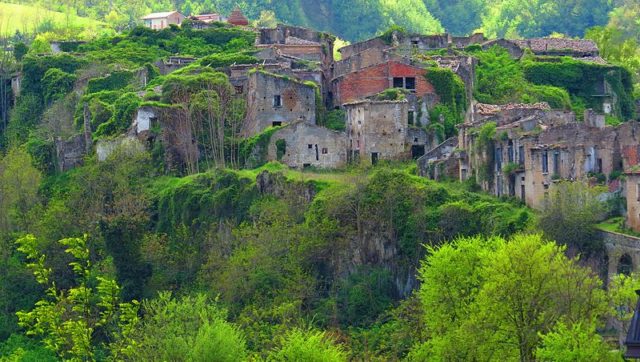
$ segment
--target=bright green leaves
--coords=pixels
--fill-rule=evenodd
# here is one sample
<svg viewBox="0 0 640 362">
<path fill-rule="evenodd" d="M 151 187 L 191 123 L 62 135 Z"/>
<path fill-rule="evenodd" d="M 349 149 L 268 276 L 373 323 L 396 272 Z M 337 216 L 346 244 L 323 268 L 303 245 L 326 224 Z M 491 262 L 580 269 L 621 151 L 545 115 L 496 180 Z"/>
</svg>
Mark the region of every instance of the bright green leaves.
<svg viewBox="0 0 640 362">
<path fill-rule="evenodd" d="M 33 235 L 28 235 L 16 241 L 19 251 L 25 253 L 29 262 L 28 266 L 32 271 L 38 282 L 47 288 L 45 298 L 37 302 L 32 311 L 22 311 L 17 313 L 20 325 L 27 330 L 27 335 L 41 336 L 45 346 L 63 359 L 80 361 L 95 360 L 96 347 L 101 343 L 97 339 L 100 334 L 109 335 L 109 343 L 103 341 L 102 343 L 108 344 L 114 357 L 131 348 L 127 341 L 131 336 L 138 321 L 137 312 L 137 302 L 121 303 L 119 297 L 119 288 L 115 281 L 105 277 L 97 277 L 95 281 L 91 276 L 93 268 L 90 258 L 86 235 L 82 238 L 69 238 L 58 241 L 61 245 L 66 247 L 65 252 L 74 257 L 69 264 L 76 276 L 77 284 L 65 290 L 59 288 L 51 278 L 51 269 L 45 266 L 46 259 Z"/>
</svg>

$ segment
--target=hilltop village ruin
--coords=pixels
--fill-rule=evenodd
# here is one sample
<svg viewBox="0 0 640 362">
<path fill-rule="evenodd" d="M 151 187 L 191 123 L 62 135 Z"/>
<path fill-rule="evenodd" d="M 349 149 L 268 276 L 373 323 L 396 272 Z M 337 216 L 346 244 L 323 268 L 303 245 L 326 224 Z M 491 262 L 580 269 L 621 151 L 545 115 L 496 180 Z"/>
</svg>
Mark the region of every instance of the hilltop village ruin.
<svg viewBox="0 0 640 362">
<path fill-rule="evenodd" d="M 420 175 L 434 179 L 473 180 L 491 195 L 517 197 L 531 207 L 540 207 L 556 181 L 581 179 L 605 185 L 612 191 L 627 196 L 628 226 L 640 232 L 640 131 L 636 122 L 625 122 L 618 126 L 604 125 L 607 114 L 621 117 L 618 94 L 609 80 L 616 67 L 608 68 L 593 41 L 552 38 L 519 40 L 487 39 L 481 34 L 458 38 L 447 34 L 422 35 L 391 31 L 372 39 L 348 45 L 338 50 L 341 60 L 334 59 L 335 36 L 295 26 L 279 25 L 274 28 L 251 29 L 242 13 L 237 8 L 227 20 L 216 14 L 191 17 L 192 26 L 200 30 L 219 20 L 256 32 L 257 64 L 232 64 L 224 69 L 237 95 L 246 101 L 246 110 L 240 133 L 246 139 L 270 132 L 264 151 L 265 161 L 277 161 L 297 169 L 312 167 L 334 169 L 355 163 L 370 165 L 386 160 L 416 160 Z M 478 103 L 474 99 L 477 59 L 462 50 L 471 48 L 485 50 L 495 46 L 502 47 L 516 60 L 528 54 L 548 63 L 564 57 L 604 65 L 602 73 L 595 75 L 590 88 L 591 106 L 582 114 L 553 108 L 547 103 L 494 105 Z M 150 129 L 158 126 L 172 128 L 165 111 L 149 104 L 138 109 L 128 137 L 146 141 Z M 462 115 L 453 135 L 438 131 L 432 124 L 442 123 L 442 119 L 432 117 L 434 108 L 445 103 Z M 84 150 L 85 142 L 59 142 L 58 151 L 62 169 L 73 167 Z M 154 29 L 181 23 L 185 18 L 179 14 L 163 13 L 144 17 L 145 25 Z M 195 141 L 165 137 L 164 142 L 188 144 L 172 156 L 175 162 L 199 156 Z M 193 63 L 194 58 L 174 56 L 156 64 L 163 75 Z M 340 110 L 345 120 L 342 127 L 327 127 L 324 119 L 331 110 Z M 104 159 L 115 146 L 112 140 L 97 144 L 98 159 Z M 444 68 L 452 75 L 447 88 L 438 83 Z M 492 127 L 490 138 L 482 131 Z M 442 94 L 445 87 L 453 94 Z"/>
</svg>

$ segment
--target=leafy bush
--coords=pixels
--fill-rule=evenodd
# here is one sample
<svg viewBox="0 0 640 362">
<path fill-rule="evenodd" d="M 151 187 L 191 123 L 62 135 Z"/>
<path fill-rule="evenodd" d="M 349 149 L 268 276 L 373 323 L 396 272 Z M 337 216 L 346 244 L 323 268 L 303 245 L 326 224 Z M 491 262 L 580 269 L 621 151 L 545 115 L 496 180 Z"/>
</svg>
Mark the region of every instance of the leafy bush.
<svg viewBox="0 0 640 362">
<path fill-rule="evenodd" d="M 135 112 L 139 107 L 141 101 L 137 94 L 131 92 L 122 94 L 114 103 L 113 107 L 115 110 L 111 118 L 106 122 L 99 125 L 93 137 L 99 138 L 113 136 L 114 136 L 125 132 L 132 123 Z"/>
<path fill-rule="evenodd" d="M 90 79 L 87 86 L 87 93 L 93 93 L 103 91 L 107 91 L 120 90 L 125 87 L 130 83 L 133 78 L 133 72 L 127 71 L 116 71 L 104 77 Z"/>
<path fill-rule="evenodd" d="M 258 63 L 258 59 L 254 56 L 243 53 L 217 53 L 205 57 L 200 60 L 200 64 L 203 66 L 208 66 L 214 68 L 220 68 L 232 65 L 233 64 L 254 64 Z"/>
<path fill-rule="evenodd" d="M 325 333 L 317 331 L 304 331 L 296 329 L 287 334 L 282 342 L 282 346 L 269 354 L 268 360 L 273 361 L 297 361 L 320 362 L 338 362 L 347 360 L 347 356 L 342 349 L 334 345 Z"/>
<path fill-rule="evenodd" d="M 50 68 L 45 73 L 42 82 L 44 100 L 46 104 L 50 104 L 64 97 L 67 93 L 71 91 L 76 80 L 76 76 L 72 74 L 63 71 L 57 68 Z"/>
<path fill-rule="evenodd" d="M 344 326 L 366 326 L 375 321 L 377 317 L 389 307 L 395 299 L 394 294 L 394 287 L 391 273 L 383 267 L 363 267 L 341 282 L 338 287 L 338 305 L 341 312 L 340 320 Z"/>
<path fill-rule="evenodd" d="M 344 131 L 346 128 L 346 115 L 344 110 L 340 109 L 336 109 L 327 112 L 325 118 L 323 125 L 327 128 L 339 131 Z"/>
</svg>

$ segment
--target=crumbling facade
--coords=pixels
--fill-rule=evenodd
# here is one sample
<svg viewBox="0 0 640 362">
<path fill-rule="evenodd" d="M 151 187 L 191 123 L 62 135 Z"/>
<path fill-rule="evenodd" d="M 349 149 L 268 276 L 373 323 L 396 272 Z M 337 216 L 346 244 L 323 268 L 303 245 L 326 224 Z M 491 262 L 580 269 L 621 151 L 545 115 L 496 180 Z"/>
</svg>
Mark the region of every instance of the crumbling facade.
<svg viewBox="0 0 640 362">
<path fill-rule="evenodd" d="M 246 137 L 257 134 L 271 126 L 282 126 L 297 121 L 301 121 L 310 124 L 316 124 L 316 87 L 291 78 L 257 70 L 249 74 L 247 97 L 247 113 L 241 134 Z"/>
<path fill-rule="evenodd" d="M 365 164 L 375 164 L 380 160 L 393 160 L 409 158 L 410 152 L 407 146 L 408 127 L 408 113 L 409 105 L 406 100 L 398 101 L 380 101 L 364 100 L 345 104 L 346 116 L 346 129 L 348 140 L 347 148 L 349 160 Z"/>
<path fill-rule="evenodd" d="M 365 68 L 361 70 L 349 73 L 333 80 L 332 88 L 335 101 L 337 105 L 353 102 L 362 99 L 373 96 L 389 88 L 403 88 L 414 94 L 416 98 L 421 99 L 427 95 L 435 95 L 435 90 L 425 77 L 427 70 L 423 68 L 406 64 L 396 61 L 391 61 Z"/>
<path fill-rule="evenodd" d="M 271 137 L 267 152 L 267 161 L 279 161 L 291 167 L 300 169 L 308 167 L 327 168 L 336 168 L 345 167 L 347 160 L 346 133 L 342 132 L 327 129 L 327 128 L 298 121 L 283 128 L 276 131 Z"/>
<path fill-rule="evenodd" d="M 615 172 L 623 169 L 623 165 L 636 162 L 636 157 L 623 157 L 626 145 L 634 142 L 629 136 L 629 126 L 611 127 L 605 125 L 603 116 L 587 110 L 582 121 L 578 121 L 572 112 L 551 110 L 546 103 L 533 104 L 511 104 L 503 106 L 476 104 L 469 118 L 464 124 L 460 125 L 457 142 L 450 140 L 427 154 L 418 161 L 420 173 L 428 177 L 449 177 L 462 180 L 472 178 L 485 190 L 497 196 L 509 196 L 518 198 L 531 207 L 539 208 L 556 183 L 563 180 L 587 180 L 591 182 L 610 183 Z M 451 168 L 452 160 L 457 160 L 458 168 Z"/>
</svg>

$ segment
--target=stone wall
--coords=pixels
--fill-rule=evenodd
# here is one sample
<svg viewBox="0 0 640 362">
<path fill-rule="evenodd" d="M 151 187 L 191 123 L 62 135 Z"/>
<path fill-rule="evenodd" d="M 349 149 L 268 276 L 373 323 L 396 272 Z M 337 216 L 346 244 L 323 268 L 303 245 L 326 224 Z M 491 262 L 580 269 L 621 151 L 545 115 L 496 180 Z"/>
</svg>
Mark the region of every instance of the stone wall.
<svg viewBox="0 0 640 362">
<path fill-rule="evenodd" d="M 618 274 L 621 259 L 625 256 L 630 257 L 632 264 L 632 270 L 635 272 L 639 271 L 640 261 L 640 238 L 618 233 L 606 231 L 600 231 L 600 236 L 601 236 L 605 246 L 608 264 L 608 279 L 611 280 L 614 276 Z"/>
<path fill-rule="evenodd" d="M 247 97 L 247 116 L 241 133 L 245 138 L 259 133 L 270 126 L 285 125 L 297 121 L 301 121 L 311 124 L 316 124 L 316 89 L 312 86 L 304 84 L 296 80 L 259 71 L 255 71 L 249 75 Z"/>
<path fill-rule="evenodd" d="M 334 131 L 317 125 L 313 125 L 298 121 L 283 128 L 277 131 L 272 135 L 268 148 L 267 160 L 272 161 L 276 160 L 294 168 L 301 168 L 311 166 L 321 168 L 338 168 L 346 165 L 347 159 L 346 134 L 343 132 Z M 285 147 L 278 152 L 278 143 Z"/>
<path fill-rule="evenodd" d="M 139 108 L 136 113 L 134 120 L 134 126 L 138 134 L 149 131 L 153 127 L 157 121 L 157 114 L 156 110 L 152 107 L 148 106 L 144 106 Z"/>
<path fill-rule="evenodd" d="M 627 212 L 626 225 L 636 231 L 640 232 L 640 174 L 637 172 L 628 172 L 626 175 L 626 190 Z"/>
<path fill-rule="evenodd" d="M 341 48 L 338 50 L 344 60 L 366 50 L 371 49 L 382 51 L 391 47 L 391 45 L 386 43 L 385 41 L 379 38 L 374 38 L 367 40 L 351 44 Z"/>
<path fill-rule="evenodd" d="M 430 164 L 439 160 L 443 160 L 449 158 L 457 147 L 458 145 L 458 137 L 451 137 L 435 147 L 430 150 L 417 160 L 418 170 L 419 174 L 424 177 L 434 178 L 434 175 L 429 175 Z"/>
<path fill-rule="evenodd" d="M 406 159 L 410 154 L 406 142 L 408 131 L 408 109 L 409 105 L 407 101 L 373 101 L 367 100 L 353 103 L 345 104 L 347 119 L 346 123 L 348 140 L 347 148 L 350 159 L 366 164 L 370 164 L 380 160 Z"/>
<path fill-rule="evenodd" d="M 96 153 L 98 161 L 104 161 L 114 152 L 121 147 L 125 147 L 136 152 L 140 152 L 144 151 L 144 146 L 137 138 L 129 136 L 122 136 L 117 138 L 108 140 L 99 140 L 96 144 Z"/>
<path fill-rule="evenodd" d="M 376 48 L 371 48 L 339 61 L 335 62 L 333 68 L 333 73 L 332 77 L 335 78 L 340 77 L 349 73 L 358 71 L 365 68 L 383 63 L 392 59 L 398 60 L 393 54 Z"/>
<path fill-rule="evenodd" d="M 82 133 L 67 140 L 58 139 L 55 143 L 56 149 L 56 157 L 58 170 L 62 172 L 67 171 L 83 164 L 84 158 L 86 154 L 86 148 L 84 136 Z"/>
</svg>

